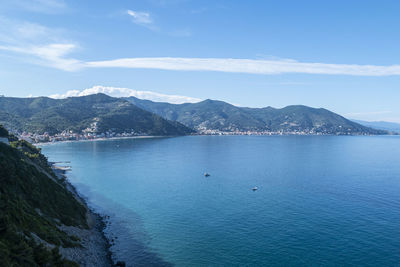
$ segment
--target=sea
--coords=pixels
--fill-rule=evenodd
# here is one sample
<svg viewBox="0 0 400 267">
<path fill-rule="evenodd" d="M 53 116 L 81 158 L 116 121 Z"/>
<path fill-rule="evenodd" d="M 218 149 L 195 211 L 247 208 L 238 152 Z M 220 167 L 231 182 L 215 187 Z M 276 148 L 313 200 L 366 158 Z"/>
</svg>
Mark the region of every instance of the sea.
<svg viewBox="0 0 400 267">
<path fill-rule="evenodd" d="M 64 162 L 73 168 L 67 174 L 68 179 L 96 212 L 106 216 L 106 235 L 112 244 L 111 249 L 115 260 L 125 261 L 128 266 L 400 266 L 400 136 L 186 136 L 182 137 L 120 139 L 84 142 L 64 142 L 42 146 L 42 152 L 53 162 Z"/>
</svg>

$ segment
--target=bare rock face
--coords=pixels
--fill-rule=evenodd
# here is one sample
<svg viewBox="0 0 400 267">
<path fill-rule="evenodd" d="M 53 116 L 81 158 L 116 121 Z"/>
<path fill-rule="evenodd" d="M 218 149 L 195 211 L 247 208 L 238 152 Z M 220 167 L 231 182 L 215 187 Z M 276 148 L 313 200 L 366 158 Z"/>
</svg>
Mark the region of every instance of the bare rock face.
<svg viewBox="0 0 400 267">
<path fill-rule="evenodd" d="M 67 234 L 75 236 L 79 238 L 81 243 L 82 247 L 66 248 L 60 248 L 60 254 L 64 256 L 64 257 L 77 263 L 81 266 L 92 266 L 103 267 L 112 266 L 110 258 L 108 254 L 108 244 L 102 232 L 102 224 L 100 216 L 90 213 L 88 217 L 92 224 L 89 229 L 84 229 L 76 227 L 66 226 L 64 225 L 59 228 L 67 233 Z"/>
</svg>

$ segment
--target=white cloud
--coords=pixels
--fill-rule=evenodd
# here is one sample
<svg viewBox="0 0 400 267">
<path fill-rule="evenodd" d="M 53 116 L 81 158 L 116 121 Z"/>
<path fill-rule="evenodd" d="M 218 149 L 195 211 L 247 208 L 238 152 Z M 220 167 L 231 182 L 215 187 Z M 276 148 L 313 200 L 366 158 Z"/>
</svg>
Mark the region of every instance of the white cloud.
<svg viewBox="0 0 400 267">
<path fill-rule="evenodd" d="M 126 12 L 125 13 L 129 15 L 132 19 L 133 23 L 143 26 L 153 31 L 160 33 L 166 34 L 171 36 L 180 37 L 188 37 L 192 35 L 192 33 L 190 29 L 186 27 L 186 28 L 177 29 L 173 30 L 164 30 L 160 29 L 157 25 L 155 25 L 154 21 L 150 13 L 146 12 L 137 11 L 131 10 L 126 10 Z"/>
<path fill-rule="evenodd" d="M 92 61 L 86 62 L 70 57 L 69 54 L 77 49 L 77 45 L 70 43 L 52 43 L 48 44 L 35 46 L 27 44 L 23 46 L 13 45 L 0 45 L 0 50 L 4 50 L 16 53 L 28 54 L 37 59 L 39 64 L 56 68 L 68 71 L 74 71 L 86 68 L 120 68 L 143 69 L 152 69 L 182 71 L 211 71 L 233 73 L 242 73 L 266 75 L 274 75 L 292 73 L 314 74 L 337 75 L 368 76 L 389 76 L 400 75 L 400 65 L 392 65 L 388 66 L 372 65 L 340 64 L 298 62 L 293 60 L 268 60 L 246 59 L 220 58 L 175 58 L 169 57 L 147 58 L 125 58 L 103 61 Z"/>
<path fill-rule="evenodd" d="M 24 39 L 28 40 L 32 40 L 32 39 L 45 37 L 46 38 L 50 35 L 50 31 L 47 27 L 37 24 L 28 22 L 24 22 L 24 23 L 17 25 L 15 25 L 15 35 L 19 36 Z"/>
<path fill-rule="evenodd" d="M 31 51 L 35 55 L 44 60 L 48 62 L 49 65 L 58 68 L 66 70 L 71 70 L 69 71 L 80 69 L 81 65 L 80 61 L 75 59 L 69 58 L 65 58 L 65 55 L 69 54 L 73 49 L 74 51 L 77 45 L 72 44 L 49 44 L 49 45 L 37 47 L 33 47 Z"/>
<path fill-rule="evenodd" d="M 149 91 L 139 91 L 127 88 L 112 87 L 98 86 L 93 86 L 93 87 L 85 89 L 81 91 L 77 90 L 72 90 L 68 91 L 64 94 L 55 94 L 48 97 L 55 98 L 63 98 L 77 96 L 84 96 L 93 94 L 102 93 L 115 97 L 126 97 L 133 96 L 138 98 L 143 99 L 159 102 L 166 102 L 175 104 L 188 103 L 194 103 L 202 100 L 198 98 L 176 95 L 170 95 Z"/>
<path fill-rule="evenodd" d="M 0 16 L 0 42 L 12 44 L 17 45 L 17 44 L 21 45 L 26 43 L 33 44 L 48 42 L 54 42 L 61 40 L 56 36 L 61 35 L 61 31 L 49 28 L 45 26 L 35 23 L 24 21 L 15 20 Z"/>
<path fill-rule="evenodd" d="M 244 59 L 222 58 L 180 58 L 162 57 L 160 58 L 126 58 L 104 61 L 96 61 L 84 63 L 88 67 L 107 67 L 130 68 L 192 71 L 213 71 L 239 73 L 264 74 L 304 73 L 309 74 L 349 75 L 362 76 L 377 76 L 400 75 L 400 65 L 383 66 L 373 65 L 340 64 L 312 63 L 300 62 L 293 60 L 266 60 Z"/>
<path fill-rule="evenodd" d="M 136 58 L 124 58 L 102 61 L 92 61 L 86 62 L 75 58 L 70 55 L 80 47 L 72 41 L 64 39 L 65 32 L 60 29 L 53 29 L 34 23 L 11 20 L 0 16 L 0 50 L 14 53 L 16 55 L 23 55 L 23 59 L 39 64 L 67 71 L 74 71 L 87 68 L 120 68 L 143 69 L 152 69 L 182 71 L 212 71 L 234 73 L 244 73 L 270 75 L 292 73 L 336 75 L 371 76 L 379 76 L 400 75 L 400 65 L 392 65 L 386 66 L 378 65 L 334 64 L 314 62 L 300 62 L 295 60 L 274 58 L 262 59 L 209 58 L 152 57 Z M 152 27 L 152 21 L 148 13 L 131 11 L 131 17 L 136 16 L 137 21 Z"/>
<path fill-rule="evenodd" d="M 68 71 L 75 71 L 82 68 L 82 63 L 78 60 L 72 58 L 68 58 L 64 57 L 77 47 L 73 44 L 61 44 L 53 43 L 53 44 L 38 46 L 15 46 L 9 45 L 4 46 L 0 45 L 0 50 L 6 51 L 33 56 L 39 64 L 60 69 Z"/>
<path fill-rule="evenodd" d="M 53 29 L 39 24 L 23 21 L 14 20 L 0 16 L 0 50 L 3 51 L 10 52 L 14 55 L 22 55 L 23 60 L 31 61 L 35 63 L 68 71 L 73 71 L 83 67 L 80 61 L 70 57 L 71 53 L 76 50 L 78 46 L 76 44 L 61 37 L 65 32 L 59 29 Z"/>
<path fill-rule="evenodd" d="M 144 25 L 148 24 L 152 24 L 153 22 L 152 18 L 151 18 L 149 13 L 145 12 L 140 12 L 131 10 L 127 10 L 127 14 L 131 16 L 133 18 L 133 22 L 137 24 L 141 24 Z"/>
</svg>

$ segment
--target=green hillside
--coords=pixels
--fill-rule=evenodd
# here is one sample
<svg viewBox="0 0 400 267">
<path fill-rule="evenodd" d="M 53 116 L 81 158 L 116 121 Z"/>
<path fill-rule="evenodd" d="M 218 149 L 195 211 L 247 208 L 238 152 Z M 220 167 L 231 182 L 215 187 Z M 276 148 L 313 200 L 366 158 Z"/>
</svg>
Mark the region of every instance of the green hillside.
<svg viewBox="0 0 400 267">
<path fill-rule="evenodd" d="M 238 107 L 221 101 L 207 100 L 196 103 L 174 104 L 153 102 L 132 97 L 127 98 L 127 100 L 139 107 L 146 110 L 157 114 L 169 120 L 175 120 L 189 127 L 200 130 L 204 129 L 224 131 L 262 131 L 283 132 L 304 131 L 308 133 L 339 134 L 386 134 L 387 132 L 366 127 L 345 118 L 328 110 L 320 108 L 318 109 L 300 105 L 294 106 L 290 106 L 280 109 L 276 109 L 271 107 L 261 108 L 252 108 Z"/>
<path fill-rule="evenodd" d="M 59 246 L 67 247 L 80 246 L 79 240 L 73 236 L 69 236 L 58 228 L 59 224 L 87 228 L 86 217 L 86 208 L 76 200 L 72 194 L 66 189 L 62 180 L 58 179 L 49 166 L 47 160 L 37 148 L 24 141 L 17 141 L 11 137 L 11 146 L 0 142 L 0 261 L 3 266 L 77 266 L 72 262 L 62 259 L 58 251 Z M 5 132 L 4 128 L 0 126 L 0 132 Z M 46 243 L 55 248 L 46 247 Z"/>
<path fill-rule="evenodd" d="M 100 133 L 111 130 L 117 133 L 128 132 L 133 131 L 140 134 L 153 135 L 184 135 L 192 132 L 192 130 L 177 122 L 168 121 L 156 115 L 137 107 L 129 102 L 121 99 L 113 98 L 103 94 L 97 94 L 95 95 L 77 97 L 73 97 L 65 99 L 53 99 L 45 97 L 29 98 L 22 98 L 0 97 L 0 122 L 8 128 L 18 131 L 25 131 L 35 133 L 42 133 L 47 132 L 52 135 L 67 130 L 71 130 L 79 133 L 83 130 L 96 124 L 96 132 Z"/>
</svg>

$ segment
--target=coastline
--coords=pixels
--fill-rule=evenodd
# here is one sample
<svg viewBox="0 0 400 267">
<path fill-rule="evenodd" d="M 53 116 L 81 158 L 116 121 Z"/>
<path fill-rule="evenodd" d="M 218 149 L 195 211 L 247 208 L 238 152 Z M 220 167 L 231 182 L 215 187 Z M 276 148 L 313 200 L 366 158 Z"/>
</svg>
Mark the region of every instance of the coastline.
<svg viewBox="0 0 400 267">
<path fill-rule="evenodd" d="M 82 247 L 64 248 L 60 247 L 60 254 L 67 259 L 71 260 L 79 264 L 79 266 L 96 266 L 100 267 L 119 266 L 125 266 L 123 262 L 118 262 L 115 265 L 112 258 L 112 254 L 110 248 L 112 244 L 107 238 L 104 233 L 104 230 L 106 226 L 105 218 L 90 208 L 83 196 L 79 195 L 76 189 L 67 179 L 66 172 L 65 170 L 55 169 L 53 163 L 51 163 L 53 171 L 59 178 L 64 180 L 66 187 L 82 205 L 86 208 L 87 212 L 86 215 L 89 228 L 88 229 L 84 229 L 77 227 L 61 225 L 60 229 L 70 235 L 77 236 L 80 240 Z"/>
<path fill-rule="evenodd" d="M 392 133 L 392 132 L 385 134 L 332 134 L 334 133 L 326 134 L 308 134 L 286 133 L 267 134 L 263 134 L 231 133 L 225 132 L 220 134 L 204 134 L 200 133 L 188 135 L 182 135 L 185 136 L 399 136 L 400 133 Z M 51 145 L 59 143 L 85 142 L 91 142 L 104 141 L 115 140 L 134 139 L 163 138 L 174 137 L 178 136 L 130 136 L 126 137 L 111 137 L 91 139 L 69 140 L 56 141 L 52 142 L 43 142 L 31 143 L 36 146 L 40 146 Z"/>
<path fill-rule="evenodd" d="M 156 138 L 173 137 L 171 136 L 130 136 L 128 137 L 117 137 L 101 138 L 91 139 L 71 140 L 67 140 L 51 142 L 42 142 L 32 143 L 33 145 L 38 146 L 50 145 L 59 143 L 63 143 L 82 142 L 90 142 L 103 141 L 114 140 L 133 139 L 139 139 Z"/>
</svg>

